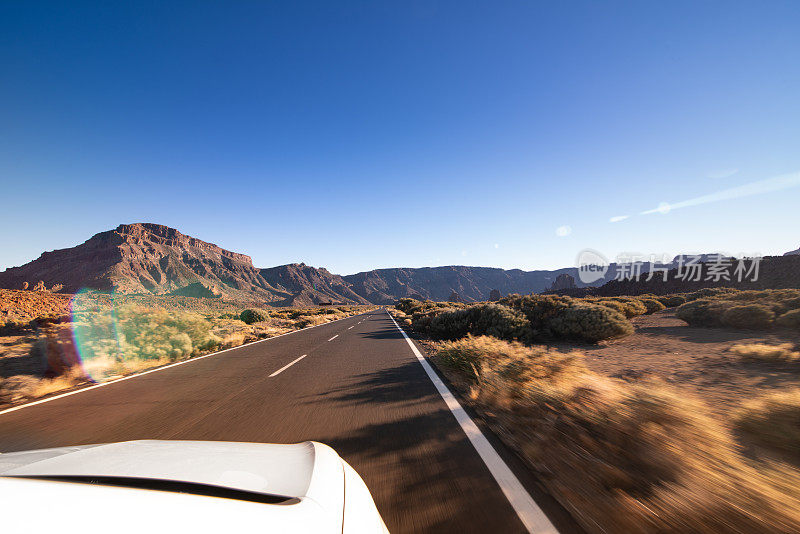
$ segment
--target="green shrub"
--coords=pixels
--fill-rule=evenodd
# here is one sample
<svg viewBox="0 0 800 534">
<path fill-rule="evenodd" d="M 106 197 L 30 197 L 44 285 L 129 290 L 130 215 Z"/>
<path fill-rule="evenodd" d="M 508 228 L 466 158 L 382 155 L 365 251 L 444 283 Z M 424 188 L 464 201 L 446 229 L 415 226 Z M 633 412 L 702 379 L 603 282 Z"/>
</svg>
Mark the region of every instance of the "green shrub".
<svg viewBox="0 0 800 534">
<path fill-rule="evenodd" d="M 549 322 L 549 330 L 557 337 L 562 338 L 596 342 L 601 340 L 621 337 L 632 334 L 634 329 L 630 322 L 621 314 L 606 307 L 589 304 L 583 304 L 567 308 Z"/>
<path fill-rule="evenodd" d="M 800 309 L 795 309 L 789 311 L 778 317 L 775 321 L 776 324 L 782 327 L 800 329 Z"/>
<path fill-rule="evenodd" d="M 775 313 L 766 306 L 759 304 L 746 304 L 748 305 L 733 306 L 724 311 L 721 319 L 723 325 L 739 329 L 758 330 L 763 330 L 771 327 L 775 317 Z"/>
<path fill-rule="evenodd" d="M 646 314 L 651 314 L 662 310 L 667 307 L 656 299 L 641 299 L 640 302 L 645 306 L 646 310 Z"/>
<path fill-rule="evenodd" d="M 521 313 L 509 307 L 499 304 L 487 303 L 440 313 L 430 319 L 429 331 L 432 336 L 444 339 L 457 339 L 468 334 L 479 335 L 489 335 L 503 339 L 517 339 L 523 336 L 529 329 L 529 323 Z"/>
<path fill-rule="evenodd" d="M 262 312 L 258 310 L 252 309 L 245 309 L 240 313 L 239 319 L 249 325 L 257 322 L 261 322 L 267 320 L 267 315 Z"/>
</svg>

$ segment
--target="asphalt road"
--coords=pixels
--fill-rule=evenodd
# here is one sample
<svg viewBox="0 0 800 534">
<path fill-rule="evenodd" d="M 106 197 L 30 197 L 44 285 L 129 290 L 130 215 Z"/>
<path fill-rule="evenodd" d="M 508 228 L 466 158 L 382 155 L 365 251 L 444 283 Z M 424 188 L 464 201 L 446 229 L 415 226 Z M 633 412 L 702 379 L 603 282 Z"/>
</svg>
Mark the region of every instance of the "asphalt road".
<svg viewBox="0 0 800 534">
<path fill-rule="evenodd" d="M 0 415 L 0 452 L 30 449 L 140 439 L 212 440 L 281 443 L 315 440 L 331 445 L 365 480 L 390 532 L 480 532 L 503 533 L 524 532 L 523 524 L 386 312 L 380 310 L 249 345 L 195 361 Z M 496 448 L 562 533 L 576 530 L 567 517 L 545 496 L 538 494 L 534 484 L 512 456 L 494 441 Z"/>
</svg>

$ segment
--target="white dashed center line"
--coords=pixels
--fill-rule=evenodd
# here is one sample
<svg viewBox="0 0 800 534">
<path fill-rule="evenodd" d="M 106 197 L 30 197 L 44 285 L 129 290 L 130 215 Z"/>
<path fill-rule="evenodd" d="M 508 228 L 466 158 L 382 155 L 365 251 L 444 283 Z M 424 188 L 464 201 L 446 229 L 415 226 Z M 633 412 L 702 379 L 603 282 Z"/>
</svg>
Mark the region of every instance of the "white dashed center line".
<svg viewBox="0 0 800 534">
<path fill-rule="evenodd" d="M 274 377 L 280 373 L 301 360 L 307 356 L 306 353 L 298 358 L 271 374 L 269 377 Z"/>
<path fill-rule="evenodd" d="M 333 340 L 339 336 L 337 335 L 339 334 L 335 335 L 327 341 L 329 341 L 329 342 Z"/>
</svg>

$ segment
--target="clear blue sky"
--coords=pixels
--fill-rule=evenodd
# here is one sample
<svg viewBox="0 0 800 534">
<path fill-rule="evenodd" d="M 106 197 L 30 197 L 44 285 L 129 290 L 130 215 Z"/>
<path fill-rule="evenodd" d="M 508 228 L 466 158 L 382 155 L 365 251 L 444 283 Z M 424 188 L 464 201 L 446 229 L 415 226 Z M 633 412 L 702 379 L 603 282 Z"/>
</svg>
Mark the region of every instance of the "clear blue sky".
<svg viewBox="0 0 800 534">
<path fill-rule="evenodd" d="M 28 262 L 44 251 L 76 245 L 96 233 L 129 222 L 154 221 L 253 257 L 257 267 L 300 261 L 344 274 L 381 267 L 461 264 L 533 269 L 572 265 L 579 250 L 589 246 L 611 257 L 622 251 L 667 252 L 783 253 L 800 245 L 800 121 L 800 2 L 472 2 L 463 1 L 266 2 L 2 2 L 0 19 L 0 269 Z M 663 203 L 673 206 L 669 213 L 641 214 Z"/>
</svg>

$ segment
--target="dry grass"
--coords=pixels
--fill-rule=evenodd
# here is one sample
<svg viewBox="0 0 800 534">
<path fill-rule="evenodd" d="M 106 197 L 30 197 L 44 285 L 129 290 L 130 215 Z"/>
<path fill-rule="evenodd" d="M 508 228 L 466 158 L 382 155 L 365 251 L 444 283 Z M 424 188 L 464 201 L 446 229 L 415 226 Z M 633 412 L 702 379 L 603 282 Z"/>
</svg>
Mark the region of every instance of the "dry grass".
<svg viewBox="0 0 800 534">
<path fill-rule="evenodd" d="M 632 385 L 596 374 L 586 368 L 579 353 L 566 354 L 485 337 L 470 337 L 442 345 L 433 359 L 485 416 L 501 438 L 518 451 L 551 492 L 589 532 L 659 533 L 778 532 L 800 531 L 800 502 L 796 489 L 800 483 L 798 472 L 782 466 L 778 479 L 773 471 L 755 469 L 744 460 L 728 430 L 708 415 L 705 405 L 679 391 L 659 384 Z"/>
<path fill-rule="evenodd" d="M 29 375 L 17 375 L 4 379 L 0 378 L 0 405 L 21 402 L 31 399 L 42 397 L 87 383 L 84 371 L 80 368 L 74 368 L 68 373 L 51 378 L 45 378 Z"/>
<path fill-rule="evenodd" d="M 752 442 L 768 448 L 773 448 L 800 457 L 800 388 L 791 390 L 772 393 L 750 401 L 746 402 L 736 416 L 735 420 L 737 429 L 746 434 Z"/>
<path fill-rule="evenodd" d="M 792 343 L 785 343 L 777 345 L 773 345 L 758 343 L 753 343 L 749 344 L 736 344 L 731 347 L 730 351 L 745 360 L 772 362 L 780 362 L 795 361 L 800 359 L 800 352 L 794 351 Z"/>
</svg>

